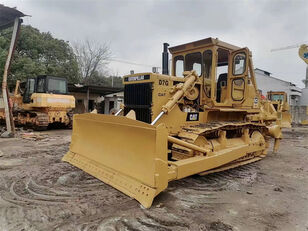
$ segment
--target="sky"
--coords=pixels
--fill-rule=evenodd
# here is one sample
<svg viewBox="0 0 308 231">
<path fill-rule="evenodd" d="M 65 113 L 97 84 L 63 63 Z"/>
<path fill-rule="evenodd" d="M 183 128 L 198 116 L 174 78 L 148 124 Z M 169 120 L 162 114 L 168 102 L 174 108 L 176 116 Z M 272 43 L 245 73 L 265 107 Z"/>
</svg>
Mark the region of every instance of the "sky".
<svg viewBox="0 0 308 231">
<path fill-rule="evenodd" d="M 111 61 L 109 65 L 109 73 L 121 75 L 129 74 L 130 70 L 137 72 L 146 72 L 151 71 L 151 66 L 161 66 L 162 43 L 167 42 L 172 46 L 194 41 L 209 37 L 217 38 L 240 47 L 247 47 L 252 51 L 254 67 L 268 71 L 274 76 L 294 83 L 303 88 L 302 81 L 305 77 L 306 65 L 298 56 L 298 48 L 271 52 L 271 49 L 289 46 L 308 42 L 308 0 L 260 0 L 256 1 L 250 0 L 125 0 L 0 0 L 1 3 L 7 6 L 14 7 L 31 17 L 24 18 L 24 24 L 29 24 L 44 32 L 50 31 L 54 37 L 73 43 L 83 42 L 87 39 L 96 43 L 109 44 L 113 59 L 127 61 L 132 63 L 147 64 L 143 66 Z"/>
</svg>

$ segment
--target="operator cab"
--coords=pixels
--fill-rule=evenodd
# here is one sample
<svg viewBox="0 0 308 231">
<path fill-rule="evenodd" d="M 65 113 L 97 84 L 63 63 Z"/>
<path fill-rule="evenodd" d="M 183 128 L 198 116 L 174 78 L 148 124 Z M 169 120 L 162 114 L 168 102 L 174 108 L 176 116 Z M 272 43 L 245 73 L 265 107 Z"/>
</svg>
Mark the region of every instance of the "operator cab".
<svg viewBox="0 0 308 231">
<path fill-rule="evenodd" d="M 64 95 L 68 94 L 67 83 L 67 82 L 66 78 L 60 77 L 50 76 L 44 75 L 40 75 L 40 76 L 28 78 L 26 83 L 24 92 L 23 97 L 23 103 L 30 103 L 31 101 L 31 97 L 33 93 L 38 93 L 55 94 L 59 94 Z"/>
<path fill-rule="evenodd" d="M 183 77 L 183 71 L 188 71 L 195 70 L 198 74 L 200 78 L 199 82 L 202 83 L 200 87 L 201 97 L 201 103 L 204 104 L 211 101 L 216 105 L 230 105 L 233 103 L 239 103 L 243 101 L 245 97 L 248 74 L 248 67 L 249 51 L 246 47 L 242 49 L 233 45 L 221 41 L 217 39 L 209 38 L 202 40 L 177 46 L 169 48 L 169 50 L 172 55 L 172 76 Z"/>
<path fill-rule="evenodd" d="M 271 91 L 267 93 L 267 98 L 272 101 L 276 101 L 285 102 L 287 101 L 287 94 L 284 92 L 275 92 Z"/>
</svg>

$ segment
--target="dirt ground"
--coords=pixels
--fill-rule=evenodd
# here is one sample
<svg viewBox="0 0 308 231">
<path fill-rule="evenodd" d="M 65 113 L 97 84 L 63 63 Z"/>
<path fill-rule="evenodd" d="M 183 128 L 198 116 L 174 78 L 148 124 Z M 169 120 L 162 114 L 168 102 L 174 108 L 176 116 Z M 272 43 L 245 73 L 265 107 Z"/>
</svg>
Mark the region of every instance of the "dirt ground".
<svg viewBox="0 0 308 231">
<path fill-rule="evenodd" d="M 270 151 L 266 158 L 258 162 L 227 171 L 206 176 L 195 176 L 170 183 L 168 189 L 155 198 L 153 206 L 149 209 L 145 209 L 134 200 L 67 163 L 61 162 L 62 157 L 68 149 L 70 140 L 71 130 L 58 130 L 36 133 L 37 137 L 28 136 L 10 139 L 0 139 L 0 231 L 61 230 L 99 231 L 108 230 L 212 230 L 216 231 L 237 230 L 287 230 L 308 230 L 308 128 L 295 128 L 285 130 L 279 153 L 274 154 Z"/>
</svg>

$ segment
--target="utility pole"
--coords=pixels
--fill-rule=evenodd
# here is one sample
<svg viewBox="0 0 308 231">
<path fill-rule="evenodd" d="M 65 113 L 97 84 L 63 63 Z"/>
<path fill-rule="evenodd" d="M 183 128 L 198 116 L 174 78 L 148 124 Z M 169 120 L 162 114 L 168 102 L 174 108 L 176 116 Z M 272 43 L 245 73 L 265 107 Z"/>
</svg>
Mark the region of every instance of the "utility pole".
<svg viewBox="0 0 308 231">
<path fill-rule="evenodd" d="M 8 92 L 7 81 L 8 75 L 12 60 L 13 55 L 16 45 L 18 35 L 22 21 L 21 17 L 27 16 L 15 8 L 6 7 L 0 3 L 0 30 L 2 30 L 13 26 L 13 30 L 8 53 L 4 69 L 2 85 L 2 91 L 4 107 L 5 114 L 6 120 L 6 126 L 7 130 L 5 136 L 3 133 L 2 136 L 7 137 L 11 137 L 15 133 L 14 121 L 12 113 L 12 104 L 10 101 Z"/>
<path fill-rule="evenodd" d="M 14 134 L 15 132 L 14 122 L 12 112 L 12 106 L 9 99 L 7 84 L 7 79 L 12 59 L 13 53 L 15 49 L 17 37 L 20 28 L 21 20 L 21 19 L 17 17 L 14 21 L 14 25 L 12 35 L 11 41 L 5 65 L 4 70 L 2 85 L 2 91 L 4 106 L 5 111 L 6 123 L 7 133 L 10 134 Z"/>
</svg>

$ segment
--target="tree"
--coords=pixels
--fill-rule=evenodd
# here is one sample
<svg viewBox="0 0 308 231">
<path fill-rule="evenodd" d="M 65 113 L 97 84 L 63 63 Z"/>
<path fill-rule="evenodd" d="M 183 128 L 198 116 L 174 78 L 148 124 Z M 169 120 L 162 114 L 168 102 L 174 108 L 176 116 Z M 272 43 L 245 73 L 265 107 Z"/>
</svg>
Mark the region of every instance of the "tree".
<svg viewBox="0 0 308 231">
<path fill-rule="evenodd" d="M 19 37 L 17 41 L 16 50 L 14 54 L 9 76 L 8 80 L 10 85 L 14 85 L 17 79 L 23 81 L 28 77 L 31 77 L 44 74 L 65 77 L 67 78 L 69 82 L 76 83 L 80 81 L 81 77 L 79 74 L 79 69 L 77 59 L 72 48 L 68 42 L 53 37 L 50 32 L 41 32 L 37 29 L 28 25 L 22 25 Z M 0 80 L 2 80 L 3 72 L 11 37 L 12 28 L 0 32 Z"/>
<path fill-rule="evenodd" d="M 122 81 L 122 77 L 116 76 L 107 76 L 109 77 L 104 76 L 100 73 L 98 72 L 94 72 L 96 73 L 93 73 L 92 77 L 87 80 L 86 83 L 86 84 L 93 85 L 98 85 L 111 87 L 122 88 L 123 86 Z"/>
<path fill-rule="evenodd" d="M 73 45 L 75 54 L 77 58 L 79 66 L 80 74 L 83 79 L 83 82 L 86 83 L 93 82 L 93 79 L 97 79 L 99 76 L 107 74 L 106 67 L 110 58 L 111 54 L 110 49 L 108 45 L 104 44 L 103 45 L 86 40 L 85 42 L 81 43 L 76 43 Z"/>
</svg>

